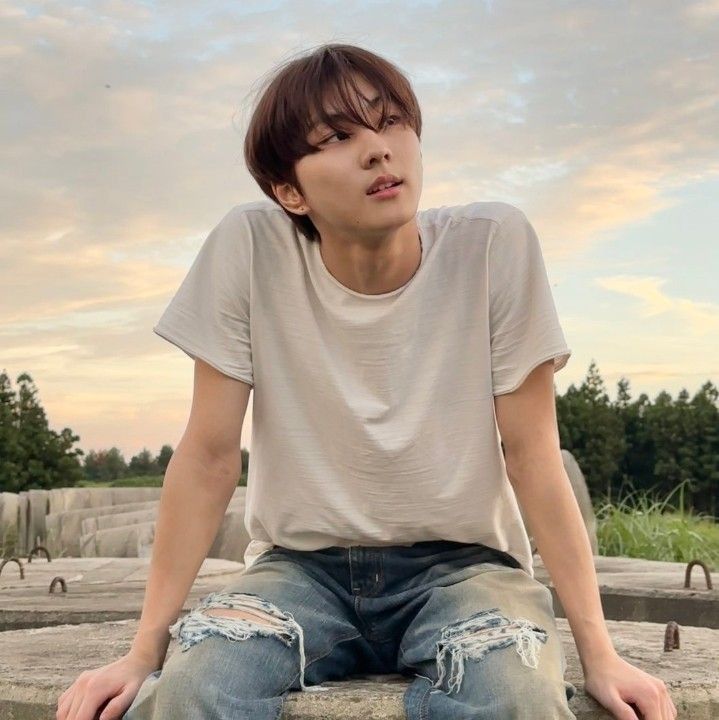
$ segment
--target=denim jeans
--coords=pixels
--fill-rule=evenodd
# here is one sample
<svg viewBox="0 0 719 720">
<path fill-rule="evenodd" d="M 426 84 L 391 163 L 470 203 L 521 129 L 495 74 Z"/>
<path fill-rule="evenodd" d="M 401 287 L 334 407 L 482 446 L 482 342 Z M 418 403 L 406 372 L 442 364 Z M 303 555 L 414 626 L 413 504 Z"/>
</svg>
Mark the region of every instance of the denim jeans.
<svg viewBox="0 0 719 720">
<path fill-rule="evenodd" d="M 276 546 L 263 554 L 232 585 L 210 594 L 169 629 L 180 645 L 161 668 L 146 678 L 123 720 L 197 719 L 218 720 L 279 720 L 289 690 L 312 691 L 315 685 L 357 674 L 401 673 L 411 679 L 403 699 L 408 720 L 488 720 L 576 718 L 567 705 L 577 688 L 564 679 L 566 660 L 556 626 L 550 589 L 528 575 L 510 555 L 483 545 L 430 540 L 407 546 L 351 546 L 300 552 Z M 251 617 L 233 616 L 222 609 L 245 610 Z"/>
</svg>

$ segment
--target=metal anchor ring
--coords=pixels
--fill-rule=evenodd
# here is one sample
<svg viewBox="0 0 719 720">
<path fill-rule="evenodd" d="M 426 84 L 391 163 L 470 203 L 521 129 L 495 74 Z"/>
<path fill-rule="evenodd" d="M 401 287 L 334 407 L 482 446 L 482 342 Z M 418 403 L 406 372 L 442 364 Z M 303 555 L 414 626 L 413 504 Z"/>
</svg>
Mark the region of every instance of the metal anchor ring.
<svg viewBox="0 0 719 720">
<path fill-rule="evenodd" d="M 51 562 L 50 554 L 46 547 L 40 545 L 36 545 L 30 552 L 28 556 L 27 561 L 29 564 L 32 560 L 33 555 L 41 552 L 45 553 L 48 562 Z"/>
<path fill-rule="evenodd" d="M 665 631 L 664 644 L 664 651 L 668 652 L 674 649 L 680 649 L 679 625 L 673 620 L 667 623 Z"/>
<path fill-rule="evenodd" d="M 685 573 L 684 589 L 689 589 L 692 569 L 695 565 L 699 565 L 704 571 L 707 587 L 707 589 L 712 590 L 713 588 L 712 582 L 709 570 L 706 564 L 698 559 L 693 559 L 688 564 Z"/>
<path fill-rule="evenodd" d="M 18 564 L 20 572 L 20 578 L 24 580 L 24 569 L 22 564 L 20 560 L 16 557 L 11 557 L 3 560 L 0 564 L 0 575 L 5 565 L 11 562 L 14 562 Z"/>
</svg>

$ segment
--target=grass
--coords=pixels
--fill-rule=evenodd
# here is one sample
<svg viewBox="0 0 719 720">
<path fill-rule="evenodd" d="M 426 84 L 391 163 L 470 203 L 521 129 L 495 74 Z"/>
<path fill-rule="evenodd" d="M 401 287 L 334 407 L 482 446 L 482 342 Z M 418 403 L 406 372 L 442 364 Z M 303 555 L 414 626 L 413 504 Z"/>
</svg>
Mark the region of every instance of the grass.
<svg viewBox="0 0 719 720">
<path fill-rule="evenodd" d="M 125 477 L 107 481 L 84 480 L 77 484 L 76 487 L 93 488 L 132 487 L 161 487 L 164 479 L 164 475 L 161 474 L 157 475 L 145 475 Z"/>
<path fill-rule="evenodd" d="M 17 546 L 17 531 L 15 527 L 7 527 L 9 528 L 0 527 L 0 561 L 4 558 L 12 556 Z"/>
<path fill-rule="evenodd" d="M 83 480 L 74 487 L 93 488 L 130 487 L 162 487 L 164 479 L 163 473 L 158 475 L 143 475 L 119 478 L 114 480 L 106 481 Z M 243 471 L 242 480 L 242 486 L 246 485 L 246 471 Z"/>
<path fill-rule="evenodd" d="M 654 560 L 687 563 L 695 558 L 703 561 L 712 572 L 719 568 L 719 525 L 712 516 L 697 514 L 684 510 L 684 481 L 665 500 L 660 500 L 650 494 L 632 490 L 624 499 L 620 496 L 617 503 L 603 502 L 595 507 L 599 554 L 609 556 L 621 556 Z M 667 507 L 670 499 L 678 491 L 680 495 L 679 511 Z"/>
</svg>

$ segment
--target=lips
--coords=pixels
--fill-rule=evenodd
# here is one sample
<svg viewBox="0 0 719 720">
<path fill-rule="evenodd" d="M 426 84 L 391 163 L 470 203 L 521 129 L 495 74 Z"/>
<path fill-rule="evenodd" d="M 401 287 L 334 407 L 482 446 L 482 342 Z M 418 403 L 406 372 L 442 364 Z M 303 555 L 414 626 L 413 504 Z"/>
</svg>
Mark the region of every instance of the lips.
<svg viewBox="0 0 719 720">
<path fill-rule="evenodd" d="M 375 180 L 366 191 L 368 195 L 378 190 L 381 186 L 391 184 L 398 184 L 402 182 L 402 180 L 396 176 L 392 175 L 382 175 L 375 179 Z"/>
</svg>

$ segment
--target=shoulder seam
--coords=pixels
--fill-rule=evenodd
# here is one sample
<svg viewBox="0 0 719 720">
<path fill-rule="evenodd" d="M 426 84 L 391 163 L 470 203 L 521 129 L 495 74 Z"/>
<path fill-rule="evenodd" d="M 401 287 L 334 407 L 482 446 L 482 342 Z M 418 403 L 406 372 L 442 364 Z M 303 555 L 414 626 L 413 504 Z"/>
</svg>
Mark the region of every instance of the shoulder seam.
<svg viewBox="0 0 719 720">
<path fill-rule="evenodd" d="M 515 206 L 511 206 L 514 208 L 514 212 L 510 213 L 500 221 L 494 221 L 496 225 L 493 232 L 490 235 L 488 242 L 488 253 L 491 252 L 491 249 L 494 238 L 497 234 L 500 234 L 505 224 L 512 219 L 520 215 L 524 215 L 523 211 Z"/>
<path fill-rule="evenodd" d="M 495 234 L 507 220 L 513 217 L 518 212 L 522 212 L 520 209 L 513 205 L 510 207 L 512 207 L 515 212 L 508 213 L 505 217 L 499 220 L 489 217 L 483 217 L 479 218 L 466 215 L 460 215 L 456 217 L 450 218 L 449 223 L 450 225 L 462 221 L 469 221 L 481 219 L 491 223 L 496 226 L 492 234 Z"/>
</svg>

